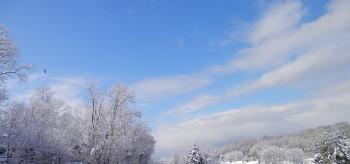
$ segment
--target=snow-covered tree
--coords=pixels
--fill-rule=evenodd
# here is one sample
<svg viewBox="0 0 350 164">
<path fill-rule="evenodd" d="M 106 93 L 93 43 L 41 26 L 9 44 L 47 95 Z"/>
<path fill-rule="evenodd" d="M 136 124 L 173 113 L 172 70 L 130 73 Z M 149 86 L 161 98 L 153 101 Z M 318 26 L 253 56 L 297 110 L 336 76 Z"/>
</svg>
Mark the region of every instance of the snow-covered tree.
<svg viewBox="0 0 350 164">
<path fill-rule="evenodd" d="M 169 160 L 167 163 L 168 164 L 185 164 L 186 163 L 184 157 L 177 154 L 174 154 Z"/>
<path fill-rule="evenodd" d="M 287 153 L 286 149 L 279 147 L 275 146 L 271 146 L 269 145 L 265 147 L 260 154 L 262 161 L 269 164 L 277 164 L 281 163 L 286 160 L 287 160 L 287 156 L 286 151 Z"/>
<path fill-rule="evenodd" d="M 42 87 L 37 90 L 28 104 L 24 103 L 12 103 L 4 110 L 3 110 L 0 122 L 0 133 L 5 137 L 1 137 L 0 141 L 0 145 L 6 145 L 7 151 L 7 158 L 10 159 L 12 158 L 24 160 L 34 160 L 37 162 L 61 161 L 62 162 L 71 160 L 73 147 L 81 142 L 82 128 L 78 118 L 73 116 L 66 110 L 67 106 L 60 100 L 55 98 L 53 93 L 49 87 Z"/>
<path fill-rule="evenodd" d="M 15 44 L 12 40 L 10 36 L 9 31 L 5 26 L 0 24 L 0 103 L 1 103 L 8 98 L 7 97 L 5 86 L 6 82 L 8 78 L 17 78 L 20 80 L 25 80 L 26 78 L 26 71 L 31 67 L 28 65 L 22 65 L 18 64 L 18 50 Z"/>
<path fill-rule="evenodd" d="M 287 161 L 292 162 L 295 164 L 302 164 L 304 159 L 305 159 L 305 154 L 302 149 L 298 148 L 290 148 L 292 149 L 287 149 L 286 152 L 287 157 Z"/>
<path fill-rule="evenodd" d="M 227 161 L 231 162 L 236 161 L 242 161 L 244 158 L 244 154 L 240 151 L 234 151 L 232 152 L 231 152 L 224 154 L 224 160 Z"/>
<path fill-rule="evenodd" d="M 88 124 L 84 124 L 81 116 L 71 114 L 72 109 L 61 100 L 55 97 L 55 92 L 48 87 L 41 87 L 35 92 L 28 103 L 12 103 L 5 109 L 0 111 L 0 146 L 1 150 L 5 149 L 5 153 L 8 159 L 12 158 L 35 161 L 39 163 L 64 162 L 71 161 L 79 161 L 95 163 L 130 163 L 145 164 L 150 160 L 153 150 L 155 142 L 145 121 L 140 119 L 140 113 L 130 108 L 129 103 L 133 101 L 133 94 L 124 86 L 118 86 L 110 91 L 110 97 L 106 95 L 100 95 L 109 100 L 103 102 L 101 98 L 94 98 L 93 102 L 97 104 L 88 116 Z"/>
<path fill-rule="evenodd" d="M 330 130 L 328 131 L 323 133 L 320 139 L 316 141 L 315 147 L 315 151 L 316 155 L 314 161 L 315 163 L 320 164 L 336 163 L 339 164 L 346 164 L 350 163 L 350 140 L 347 138 L 345 136 L 341 131 L 337 130 Z"/>
<path fill-rule="evenodd" d="M 85 150 L 84 156 L 86 156 L 90 162 L 95 162 L 99 161 L 101 157 L 99 149 L 100 149 L 100 145 L 99 145 L 104 136 L 104 122 L 105 124 L 104 118 L 106 114 L 104 110 L 104 97 L 103 92 L 98 89 L 97 90 L 97 85 L 95 82 L 91 82 L 87 88 L 88 92 L 87 98 L 89 103 L 88 106 L 90 106 L 90 112 L 87 116 L 88 127 L 87 146 L 87 150 Z"/>
<path fill-rule="evenodd" d="M 97 90 L 95 85 L 91 85 L 88 89 L 89 93 L 89 99 L 91 110 L 87 119 L 89 127 L 88 138 L 88 151 L 85 153 L 88 158 L 88 162 L 97 163 L 147 163 L 151 156 L 155 142 L 152 136 L 149 135 L 149 130 L 147 127 L 145 122 L 140 119 L 141 114 L 137 111 L 131 108 L 131 106 L 134 101 L 134 93 L 129 90 L 125 85 L 117 85 L 108 91 L 104 92 Z"/>
<path fill-rule="evenodd" d="M 7 158 L 9 163 L 25 163 L 29 162 L 40 163 L 64 163 L 70 161 L 76 161 L 90 163 L 111 163 L 126 164 L 130 163 L 143 164 L 148 163 L 154 150 L 155 139 L 150 134 L 150 130 L 147 126 L 147 122 L 141 119 L 141 113 L 131 107 L 136 97 L 133 92 L 123 85 L 117 85 L 108 91 L 103 92 L 97 88 L 96 84 L 92 83 L 88 88 L 88 97 L 90 109 L 86 115 L 83 111 L 80 115 L 71 111 L 82 111 L 86 109 L 73 109 L 62 100 L 57 98 L 53 90 L 47 86 L 41 87 L 34 92 L 32 96 L 25 101 L 19 102 L 10 102 L 4 105 L 7 96 L 5 87 L 8 79 L 13 78 L 18 79 L 22 81 L 26 79 L 26 71 L 31 67 L 19 64 L 17 60 L 18 56 L 18 51 L 7 30 L 3 25 L 0 25 L 0 155 Z M 18 161 L 9 161 L 14 159 Z"/>
<path fill-rule="evenodd" d="M 205 163 L 203 162 L 203 158 L 200 152 L 200 151 L 199 147 L 195 144 L 194 143 L 193 147 L 188 153 L 186 164 L 201 164 Z"/>
</svg>

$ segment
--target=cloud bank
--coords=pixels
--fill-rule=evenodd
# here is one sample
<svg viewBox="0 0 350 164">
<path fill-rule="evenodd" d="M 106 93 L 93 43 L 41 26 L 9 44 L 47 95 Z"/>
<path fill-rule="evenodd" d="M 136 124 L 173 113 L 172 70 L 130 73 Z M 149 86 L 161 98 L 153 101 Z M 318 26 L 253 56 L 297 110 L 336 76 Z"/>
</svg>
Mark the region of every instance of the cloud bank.
<svg viewBox="0 0 350 164">
<path fill-rule="evenodd" d="M 273 105 L 255 105 L 224 111 L 201 117 L 170 126 L 165 126 L 158 128 L 155 134 L 157 141 L 157 147 L 158 155 L 167 155 L 173 152 L 181 152 L 187 149 L 194 142 L 200 143 L 204 148 L 213 145 L 220 145 L 238 140 L 244 138 L 279 135 L 280 134 L 295 132 L 302 129 L 315 127 L 322 125 L 327 125 L 343 121 L 350 121 L 349 114 L 350 116 L 350 80 L 339 86 L 320 92 L 317 98 L 312 98 L 283 104 Z M 342 92 L 337 92 L 341 88 Z"/>
</svg>

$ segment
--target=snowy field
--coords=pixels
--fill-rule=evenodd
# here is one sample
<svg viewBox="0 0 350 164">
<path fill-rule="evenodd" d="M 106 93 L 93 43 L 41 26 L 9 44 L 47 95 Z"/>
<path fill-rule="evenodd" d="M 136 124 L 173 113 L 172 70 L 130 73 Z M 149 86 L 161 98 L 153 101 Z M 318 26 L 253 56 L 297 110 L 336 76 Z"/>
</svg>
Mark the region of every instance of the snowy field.
<svg viewBox="0 0 350 164">
<path fill-rule="evenodd" d="M 233 162 L 222 162 L 219 164 L 264 164 L 264 162 L 254 161 L 247 161 L 249 162 L 243 161 L 235 161 Z M 304 164 L 315 164 L 311 161 L 314 159 L 305 159 L 303 163 Z M 280 164 L 295 164 L 292 162 L 284 161 Z"/>
<path fill-rule="evenodd" d="M 259 164 L 259 162 L 257 161 L 251 161 L 247 162 L 243 161 L 235 161 L 233 162 L 223 162 L 220 164 Z"/>
</svg>

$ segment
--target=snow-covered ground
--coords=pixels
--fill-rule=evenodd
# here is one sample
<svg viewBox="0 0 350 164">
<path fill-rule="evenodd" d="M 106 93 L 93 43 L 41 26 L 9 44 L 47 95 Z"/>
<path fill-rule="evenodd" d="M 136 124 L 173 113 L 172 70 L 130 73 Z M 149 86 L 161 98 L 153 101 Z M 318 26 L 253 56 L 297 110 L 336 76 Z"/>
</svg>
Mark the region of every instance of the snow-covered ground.
<svg viewBox="0 0 350 164">
<path fill-rule="evenodd" d="M 232 162 L 222 162 L 219 164 L 263 164 L 265 163 L 263 162 L 258 163 L 260 162 L 258 161 L 247 161 L 249 162 L 243 161 L 236 161 Z M 304 164 L 313 164 L 312 160 L 314 159 L 305 159 L 303 163 Z M 280 164 L 294 164 L 291 162 L 285 161 Z"/>
<path fill-rule="evenodd" d="M 257 161 L 251 161 L 247 162 L 243 161 L 235 161 L 233 162 L 223 162 L 220 164 L 259 164 L 259 162 Z"/>
</svg>

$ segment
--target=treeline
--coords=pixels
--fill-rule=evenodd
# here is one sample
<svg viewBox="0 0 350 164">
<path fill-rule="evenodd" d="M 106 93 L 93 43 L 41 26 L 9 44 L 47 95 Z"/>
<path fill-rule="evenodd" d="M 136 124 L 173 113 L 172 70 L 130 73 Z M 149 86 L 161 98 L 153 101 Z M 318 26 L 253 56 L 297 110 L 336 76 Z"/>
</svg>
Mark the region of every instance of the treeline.
<svg viewBox="0 0 350 164">
<path fill-rule="evenodd" d="M 133 163 L 138 164 L 147 163 L 152 155 L 155 142 L 146 124 L 141 118 L 141 113 L 131 108 L 131 104 L 135 101 L 134 95 L 126 86 L 118 85 L 109 89 L 98 89 L 97 85 L 93 83 L 86 88 L 88 100 L 86 104 L 87 109 L 72 109 L 62 100 L 57 98 L 53 90 L 46 86 L 40 87 L 27 99 L 23 101 L 15 101 L 9 102 L 6 90 L 6 84 L 9 78 L 14 78 L 25 81 L 26 77 L 26 73 L 30 67 L 18 64 L 18 53 L 17 48 L 11 39 L 7 30 L 4 26 L 0 25 L 0 138 L 0 162 L 21 163 L 31 162 L 36 163 L 58 163 L 73 162 L 96 163 Z M 73 113 L 73 111 L 80 111 L 79 114 Z"/>
<path fill-rule="evenodd" d="M 298 133 L 288 135 L 273 137 L 267 136 L 257 139 L 246 139 L 230 144 L 225 145 L 221 148 L 207 152 L 200 152 L 198 147 L 194 146 L 187 155 L 180 155 L 176 154 L 166 161 L 160 161 L 157 163 L 178 164 L 184 164 L 188 163 L 199 164 L 216 164 L 222 162 L 245 161 L 257 161 L 274 164 L 282 163 L 285 161 L 291 162 L 297 164 L 305 162 L 305 159 L 311 159 L 308 161 L 318 164 L 336 163 L 343 164 L 350 163 L 350 124 L 346 122 L 342 122 L 334 125 L 318 127 L 319 128 L 304 130 Z"/>
<path fill-rule="evenodd" d="M 243 140 L 233 144 L 226 145 L 215 153 L 215 157 L 225 159 L 229 161 L 245 161 L 258 160 L 260 161 L 287 160 L 291 161 L 295 163 L 300 163 L 303 159 L 310 158 L 314 158 L 316 152 L 315 147 L 316 142 L 321 139 L 324 133 L 330 131 L 342 131 L 348 139 L 350 136 L 350 126 L 347 122 L 343 122 L 334 125 L 318 127 L 319 128 L 303 130 L 299 133 L 289 135 L 274 137 L 263 137 L 259 139 L 251 139 Z"/>
<path fill-rule="evenodd" d="M 8 160 L 17 160 L 41 162 L 56 161 L 56 162 L 77 161 L 83 161 L 95 163 L 147 163 L 153 151 L 154 141 L 153 137 L 149 135 L 149 130 L 144 122 L 140 118 L 140 113 L 129 108 L 128 104 L 133 101 L 133 97 L 128 89 L 123 86 L 117 86 L 110 90 L 108 96 L 98 95 L 91 95 L 91 111 L 83 115 L 74 115 L 63 101 L 55 98 L 53 91 L 47 87 L 39 88 L 31 97 L 29 103 L 19 102 L 12 102 L 0 111 L 0 155 Z"/>
</svg>

